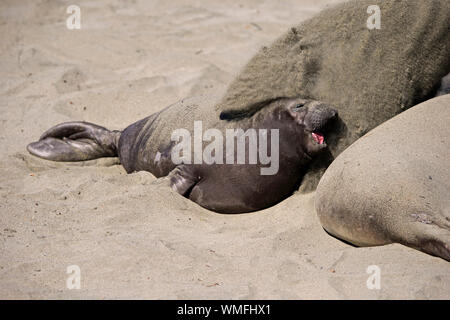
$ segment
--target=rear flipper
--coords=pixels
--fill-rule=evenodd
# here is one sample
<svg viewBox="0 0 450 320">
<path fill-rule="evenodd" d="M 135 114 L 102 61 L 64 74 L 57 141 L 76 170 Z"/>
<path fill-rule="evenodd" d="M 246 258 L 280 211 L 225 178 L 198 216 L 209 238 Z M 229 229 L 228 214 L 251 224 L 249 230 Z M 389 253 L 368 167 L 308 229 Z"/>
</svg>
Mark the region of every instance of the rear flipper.
<svg viewBox="0 0 450 320">
<path fill-rule="evenodd" d="M 432 255 L 440 257 L 448 261 L 450 261 L 450 237 L 447 237 L 447 239 L 434 239 L 422 242 L 422 251 L 423 251 Z"/>
<path fill-rule="evenodd" d="M 449 225 L 447 224 L 446 228 L 441 228 L 443 227 L 432 224 L 425 226 L 423 234 L 417 238 L 418 242 L 417 247 L 421 250 L 429 254 L 440 257 L 450 262 L 450 238 Z"/>
<path fill-rule="evenodd" d="M 118 143 L 121 131 L 111 131 L 103 127 L 87 122 L 66 122 L 55 126 L 46 131 L 40 138 L 39 141 L 31 143 L 27 146 L 27 150 L 34 155 L 44 159 L 56 161 L 82 161 L 94 159 L 102 157 L 112 157 L 117 156 Z"/>
<path fill-rule="evenodd" d="M 450 262 L 450 220 L 447 215 L 442 216 L 435 214 L 432 218 L 428 218 L 425 214 L 423 219 L 421 216 L 413 218 L 417 219 L 411 225 L 403 229 L 408 232 L 404 234 L 397 239 L 392 240 L 417 249 L 424 252 L 444 259 Z"/>
</svg>

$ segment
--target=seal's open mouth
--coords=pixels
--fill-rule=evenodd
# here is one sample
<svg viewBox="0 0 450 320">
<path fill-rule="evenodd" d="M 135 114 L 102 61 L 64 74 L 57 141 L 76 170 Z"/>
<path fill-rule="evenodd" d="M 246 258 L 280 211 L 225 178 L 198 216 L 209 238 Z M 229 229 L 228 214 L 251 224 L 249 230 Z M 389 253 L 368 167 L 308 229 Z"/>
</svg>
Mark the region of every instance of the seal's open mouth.
<svg viewBox="0 0 450 320">
<path fill-rule="evenodd" d="M 308 106 L 307 113 L 304 119 L 305 128 L 305 132 L 310 135 L 309 138 L 309 150 L 310 154 L 314 154 L 326 148 L 327 144 L 324 138 L 333 127 L 332 125 L 337 117 L 337 112 L 335 109 L 324 104 L 317 104 L 319 105 Z"/>
<path fill-rule="evenodd" d="M 324 144 L 324 138 L 323 134 L 316 132 L 312 132 L 311 134 L 315 142 L 321 145 L 322 144 Z"/>
</svg>

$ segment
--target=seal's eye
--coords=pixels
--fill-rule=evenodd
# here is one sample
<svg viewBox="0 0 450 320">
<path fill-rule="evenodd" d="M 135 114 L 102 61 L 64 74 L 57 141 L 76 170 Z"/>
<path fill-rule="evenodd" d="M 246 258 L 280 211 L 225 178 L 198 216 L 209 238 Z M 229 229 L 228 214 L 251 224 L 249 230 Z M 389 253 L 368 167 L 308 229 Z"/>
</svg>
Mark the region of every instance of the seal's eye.
<svg viewBox="0 0 450 320">
<path fill-rule="evenodd" d="M 305 105 L 300 103 L 296 105 L 291 109 L 296 112 L 297 112 Z"/>
</svg>

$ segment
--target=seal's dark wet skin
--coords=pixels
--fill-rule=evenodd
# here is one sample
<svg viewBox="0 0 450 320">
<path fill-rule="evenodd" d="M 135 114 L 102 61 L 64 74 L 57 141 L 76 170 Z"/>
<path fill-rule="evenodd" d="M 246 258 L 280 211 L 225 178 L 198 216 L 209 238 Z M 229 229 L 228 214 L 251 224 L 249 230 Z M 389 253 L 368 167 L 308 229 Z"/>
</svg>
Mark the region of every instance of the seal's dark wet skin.
<svg viewBox="0 0 450 320">
<path fill-rule="evenodd" d="M 28 151 L 36 156 L 53 161 L 81 161 L 104 157 L 119 156 L 122 164 L 128 172 L 146 170 L 158 177 L 170 175 L 170 182 L 172 189 L 202 206 L 210 210 L 223 213 L 242 213 L 264 209 L 281 201 L 293 193 L 296 189 L 311 160 L 327 148 L 326 135 L 331 125 L 337 117 L 337 111 L 322 102 L 298 98 L 279 98 L 271 101 L 263 108 L 250 117 L 235 121 L 217 120 L 215 129 L 224 132 L 229 128 L 264 130 L 268 132 L 275 128 L 279 133 L 279 155 L 277 171 L 269 175 L 262 175 L 260 169 L 268 164 L 262 164 L 259 156 L 256 163 L 229 164 L 225 161 L 221 164 L 174 164 L 170 157 L 174 144 L 169 133 L 155 146 L 150 143 L 152 135 L 161 133 L 159 125 L 169 110 L 180 106 L 166 108 L 166 112 L 159 112 L 129 126 L 123 132 L 113 131 L 91 123 L 81 122 L 71 122 L 60 124 L 46 131 L 39 140 L 28 145 Z M 154 156 L 148 156 L 153 149 L 161 151 L 161 159 L 154 162 Z M 183 124 L 184 116 L 179 122 L 179 126 L 193 126 L 191 122 Z M 245 139 L 245 150 L 250 150 L 249 139 Z"/>
<path fill-rule="evenodd" d="M 245 130 L 250 128 L 257 129 L 279 129 L 279 171 L 273 175 L 261 175 L 259 169 L 261 164 L 246 164 L 198 166 L 186 165 L 177 167 L 171 174 L 171 180 L 172 188 L 205 208 L 222 213 L 241 213 L 259 210 L 272 206 L 289 196 L 295 191 L 311 159 L 324 151 L 327 145 L 316 143 L 312 137 L 314 130 L 320 131 L 325 133 L 329 126 L 337 117 L 336 110 L 320 102 L 296 98 L 280 98 L 272 102 L 261 111 L 256 113 L 247 121 L 241 120 L 241 128 Z"/>
</svg>

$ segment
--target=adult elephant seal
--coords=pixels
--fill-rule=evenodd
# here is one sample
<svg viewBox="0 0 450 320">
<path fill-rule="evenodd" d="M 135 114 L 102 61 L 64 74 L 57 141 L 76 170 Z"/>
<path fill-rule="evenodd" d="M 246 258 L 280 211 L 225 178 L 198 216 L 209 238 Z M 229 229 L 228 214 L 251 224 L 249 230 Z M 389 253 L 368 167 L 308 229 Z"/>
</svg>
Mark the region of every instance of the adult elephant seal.
<svg viewBox="0 0 450 320">
<path fill-rule="evenodd" d="M 136 171 L 149 171 L 157 177 L 169 175 L 172 188 L 205 208 L 221 213 L 238 213 L 259 210 L 273 205 L 287 197 L 297 188 L 310 160 L 326 148 L 323 135 L 337 114 L 334 109 L 320 102 L 295 98 L 278 98 L 267 102 L 267 106 L 262 109 L 251 117 L 235 121 L 219 120 L 219 114 L 211 114 L 209 100 L 194 99 L 184 100 L 129 126 L 123 131 L 110 131 L 100 126 L 85 122 L 71 122 L 59 124 L 45 132 L 38 141 L 28 145 L 27 149 L 32 154 L 45 159 L 57 161 L 79 161 L 104 157 L 119 156 L 121 162 L 128 173 Z M 173 160 L 174 153 L 184 158 L 183 162 Z M 194 138 L 194 146 L 190 147 L 192 134 Z M 214 136 L 214 141 L 207 145 L 204 140 L 211 141 Z M 184 136 L 180 138 L 177 132 L 183 132 Z M 270 157 L 270 168 L 266 166 Z M 223 137 L 227 138 L 224 146 Z"/>
<path fill-rule="evenodd" d="M 352 143 L 372 129 L 407 109 L 436 95 L 441 79 L 450 72 L 450 0 L 431 0 L 427 1 L 409 0 L 350 0 L 328 8 L 313 17 L 294 26 L 270 45 L 261 49 L 247 64 L 231 83 L 216 108 L 222 111 L 222 118 L 242 117 L 254 112 L 264 105 L 259 102 L 279 96 L 299 96 L 332 104 L 338 110 L 342 129 L 327 138 L 330 152 L 316 158 L 302 181 L 301 191 L 313 190 L 329 163 Z M 376 16 L 376 11 L 380 16 L 380 29 L 367 26 Z"/>
<path fill-rule="evenodd" d="M 315 202 L 316 210 L 324 229 L 335 236 L 358 246 L 374 246 L 392 243 L 400 243 L 450 261 L 450 144 L 450 95 L 447 94 L 420 104 L 384 123 L 361 138 L 339 155 L 327 170 L 318 185 Z"/>
</svg>

